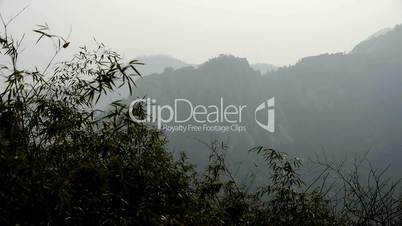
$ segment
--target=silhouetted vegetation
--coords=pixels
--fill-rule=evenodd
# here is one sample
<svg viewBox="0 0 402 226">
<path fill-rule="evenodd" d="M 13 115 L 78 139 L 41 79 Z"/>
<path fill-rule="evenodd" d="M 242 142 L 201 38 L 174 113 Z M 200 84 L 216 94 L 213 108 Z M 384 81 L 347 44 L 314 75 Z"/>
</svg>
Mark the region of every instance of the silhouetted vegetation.
<svg viewBox="0 0 402 226">
<path fill-rule="evenodd" d="M 134 77 L 140 75 L 135 66 L 141 63 L 135 60 L 125 63 L 118 54 L 100 43 L 93 51 L 83 46 L 71 60 L 59 63 L 50 62 L 44 69 L 31 71 L 20 67 L 18 63 L 20 41 L 15 41 L 7 32 L 8 22 L 3 21 L 4 29 L 0 36 L 1 66 L 1 75 L 5 77 L 5 86 L 0 95 L 0 225 L 400 225 L 400 196 L 396 195 L 397 183 L 393 184 L 383 179 L 383 173 L 371 169 L 367 187 L 359 177 L 359 163 L 351 174 L 345 174 L 341 167 L 331 162 L 318 163 L 324 170 L 312 184 L 306 185 L 299 174 L 303 162 L 272 149 L 257 147 L 249 151 L 261 154 L 270 170 L 270 177 L 254 191 L 247 190 L 245 185 L 238 183 L 226 166 L 224 156 L 225 145 L 217 141 L 212 142 L 209 148 L 211 152 L 207 169 L 199 174 L 183 155 L 177 160 L 166 150 L 164 134 L 152 127 L 136 123 L 129 119 L 127 106 L 119 101 L 113 102 L 107 112 L 96 109 L 95 105 L 101 96 L 125 85 L 131 90 L 135 86 Z M 47 26 L 41 26 L 34 31 L 39 34 L 39 42 L 42 38 L 49 38 L 57 44 L 56 55 L 69 46 L 67 39 L 50 33 Z M 339 179 L 341 186 L 326 185 L 330 174 Z M 137 117 L 144 117 L 143 107 L 139 105 L 132 110 Z M 329 195 L 340 186 L 337 196 Z"/>
</svg>

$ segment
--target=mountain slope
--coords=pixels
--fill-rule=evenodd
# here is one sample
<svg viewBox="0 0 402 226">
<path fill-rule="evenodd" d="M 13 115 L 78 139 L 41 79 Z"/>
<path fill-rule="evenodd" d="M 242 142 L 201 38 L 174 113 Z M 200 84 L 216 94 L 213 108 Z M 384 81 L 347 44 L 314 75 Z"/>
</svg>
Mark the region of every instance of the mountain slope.
<svg viewBox="0 0 402 226">
<path fill-rule="evenodd" d="M 227 133 L 207 132 L 168 133 L 170 149 L 178 151 L 186 150 L 198 163 L 207 161 L 208 152 L 199 140 L 207 142 L 213 138 L 218 138 L 228 143 L 231 148 L 227 158 L 234 164 L 256 157 L 246 151 L 257 145 L 266 145 L 305 158 L 309 158 L 323 150 L 338 158 L 364 153 L 371 149 L 371 159 L 380 162 L 393 161 L 397 167 L 402 165 L 401 142 L 402 132 L 402 105 L 400 101 L 402 97 L 402 28 L 398 26 L 386 34 L 361 42 L 350 54 L 336 53 L 303 58 L 294 66 L 280 68 L 266 76 L 262 76 L 250 66 L 246 59 L 224 55 L 215 58 L 196 68 L 190 67 L 166 71 L 162 74 L 149 76 L 139 81 L 135 96 L 147 96 L 156 98 L 159 104 L 172 104 L 176 98 L 185 98 L 196 104 L 212 105 L 218 103 L 221 97 L 227 104 L 248 106 L 243 123 L 247 128 L 246 133 L 231 132 Z M 254 110 L 258 105 L 275 96 L 276 130 L 273 134 L 264 130 L 255 123 Z"/>
<path fill-rule="evenodd" d="M 388 56 L 393 54 L 397 54 L 402 51 L 402 45 L 398 43 L 402 42 L 402 25 L 398 25 L 392 30 L 385 30 L 376 33 L 366 40 L 358 44 L 351 52 L 351 54 L 363 54 L 376 55 L 377 57 L 384 56 Z"/>
<path fill-rule="evenodd" d="M 145 66 L 141 67 L 141 72 L 143 75 L 147 75 L 157 73 L 161 73 L 167 68 L 171 68 L 176 69 L 184 67 L 191 66 L 191 64 L 189 64 L 176 58 L 166 55 L 151 55 L 149 56 L 141 56 L 137 58 L 139 61 L 145 64 Z"/>
</svg>

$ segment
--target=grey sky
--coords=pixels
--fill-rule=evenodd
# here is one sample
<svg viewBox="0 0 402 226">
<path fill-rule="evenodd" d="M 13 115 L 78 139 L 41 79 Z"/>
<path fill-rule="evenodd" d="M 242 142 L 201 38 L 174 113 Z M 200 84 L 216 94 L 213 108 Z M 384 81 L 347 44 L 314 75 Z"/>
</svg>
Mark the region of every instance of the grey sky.
<svg viewBox="0 0 402 226">
<path fill-rule="evenodd" d="M 6 18 L 28 4 L 28 9 L 15 24 L 17 32 L 32 30 L 35 24 L 47 22 L 56 32 L 67 33 L 71 24 L 73 28 L 72 40 L 75 45 L 91 42 L 93 36 L 129 57 L 154 54 L 169 54 L 190 63 L 200 63 L 221 53 L 226 53 L 246 57 L 252 62 L 264 62 L 279 65 L 293 64 L 302 57 L 327 52 L 349 52 L 353 46 L 373 33 L 385 27 L 391 27 L 402 22 L 402 7 L 401 0 L 249 0 L 142 0 L 70 0 L 66 1 L 52 0 L 0 0 L 0 11 Z"/>
</svg>

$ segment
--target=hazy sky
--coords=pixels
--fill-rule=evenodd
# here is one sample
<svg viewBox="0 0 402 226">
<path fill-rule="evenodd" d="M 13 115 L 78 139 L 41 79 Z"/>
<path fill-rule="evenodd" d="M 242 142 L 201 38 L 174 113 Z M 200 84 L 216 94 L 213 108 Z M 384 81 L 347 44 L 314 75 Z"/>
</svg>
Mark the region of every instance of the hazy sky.
<svg viewBox="0 0 402 226">
<path fill-rule="evenodd" d="M 402 23 L 402 0 L 234 0 L 109 0 L 0 0 L 0 12 L 7 18 L 25 6 L 30 6 L 14 25 L 16 32 L 29 32 L 37 24 L 48 22 L 53 29 L 64 34 L 68 33 L 70 25 L 74 28 L 71 37 L 72 43 L 76 46 L 89 42 L 95 37 L 129 57 L 154 54 L 169 54 L 190 63 L 200 63 L 221 53 L 232 54 L 248 58 L 251 63 L 264 62 L 279 65 L 293 64 L 302 57 L 328 52 L 348 52 L 359 42 L 380 29 Z"/>
</svg>

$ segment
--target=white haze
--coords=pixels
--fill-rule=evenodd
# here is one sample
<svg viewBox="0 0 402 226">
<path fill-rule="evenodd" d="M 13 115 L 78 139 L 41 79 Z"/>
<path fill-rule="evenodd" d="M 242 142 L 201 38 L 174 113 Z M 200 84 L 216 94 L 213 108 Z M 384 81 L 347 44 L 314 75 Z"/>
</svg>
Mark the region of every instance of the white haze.
<svg viewBox="0 0 402 226">
<path fill-rule="evenodd" d="M 302 57 L 328 52 L 348 52 L 359 42 L 380 29 L 402 23 L 402 7 L 401 0 L 257 0 L 216 0 L 212 1 L 200 0 L 73 0 L 67 1 L 53 0 L 0 0 L 0 11 L 6 19 L 25 6 L 30 6 L 15 22 L 13 31 L 18 34 L 31 31 L 38 24 L 47 22 L 58 33 L 67 34 L 71 25 L 73 29 L 71 37 L 73 48 L 89 42 L 94 36 L 130 58 L 141 55 L 164 54 L 171 55 L 190 63 L 197 64 L 221 53 L 232 54 L 248 58 L 252 63 L 263 62 L 279 65 L 293 64 Z M 31 59 L 43 56 L 37 53 Z"/>
</svg>

